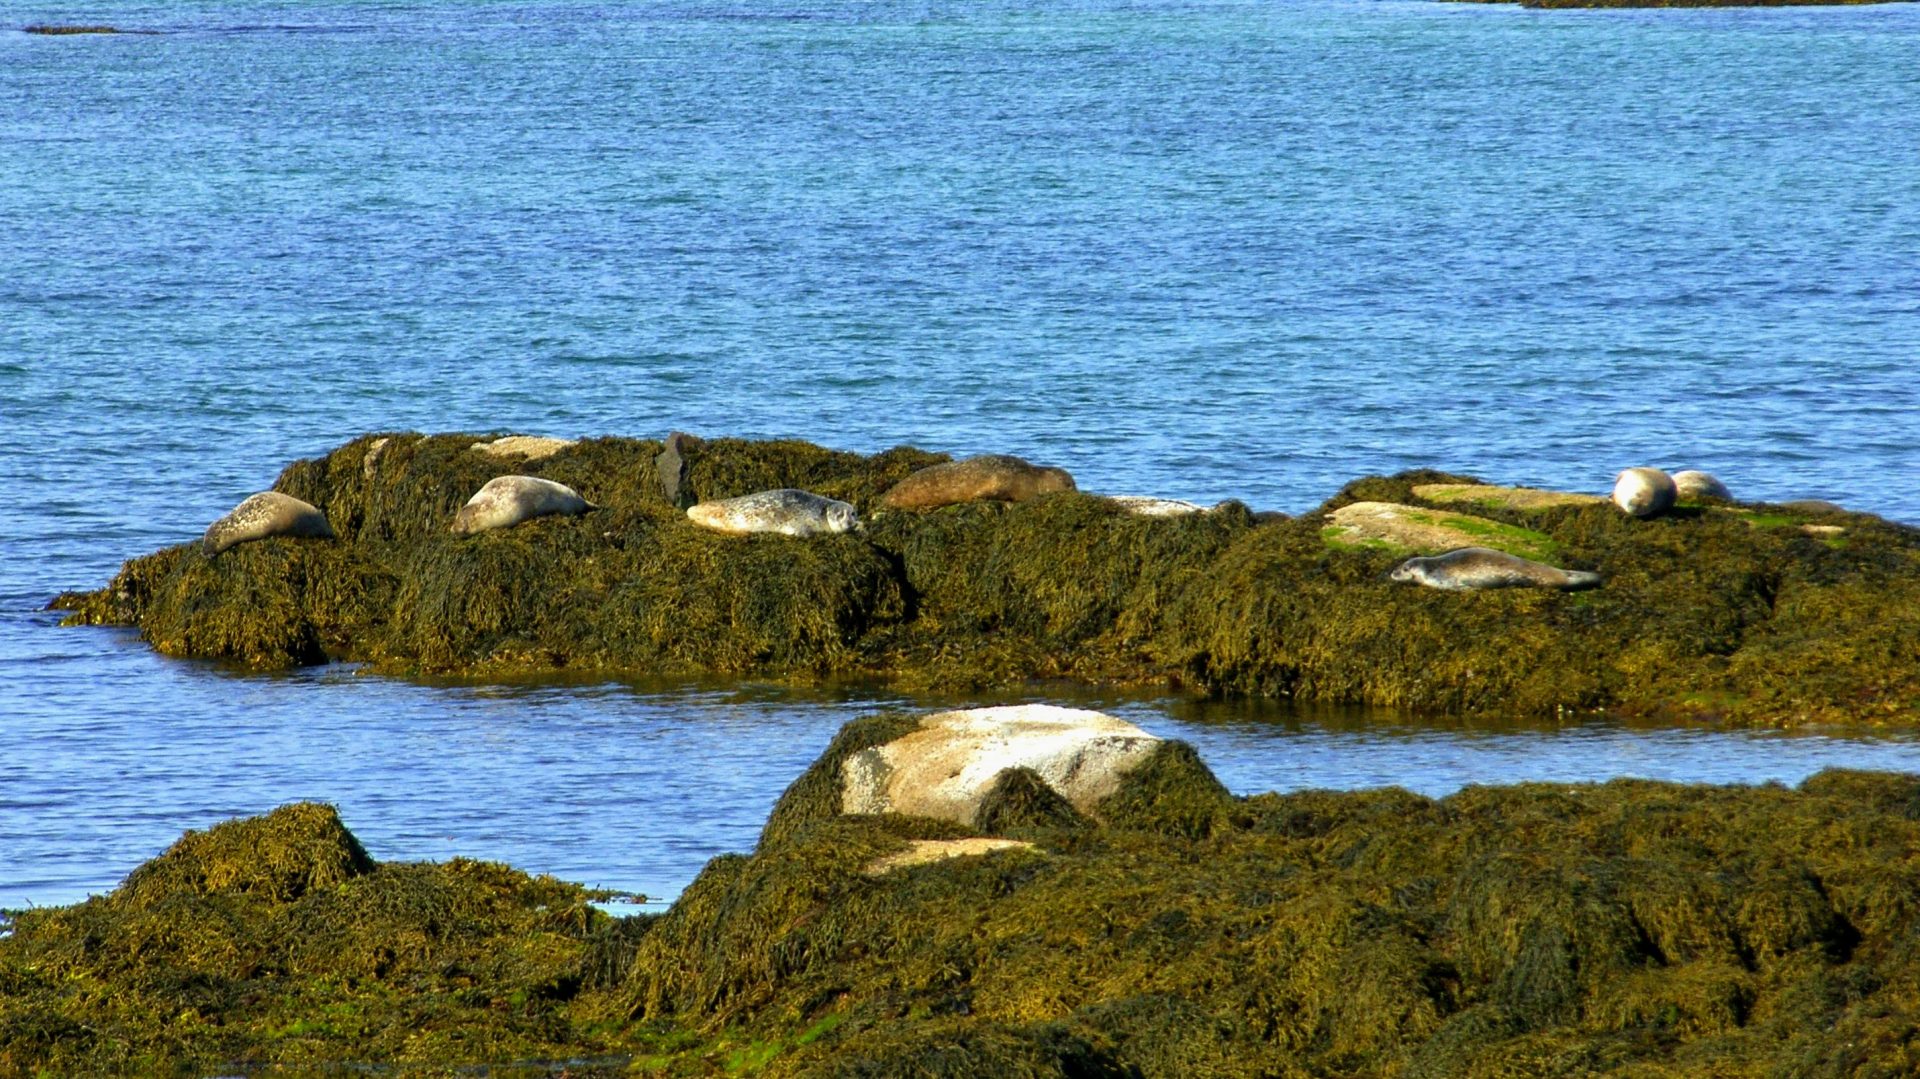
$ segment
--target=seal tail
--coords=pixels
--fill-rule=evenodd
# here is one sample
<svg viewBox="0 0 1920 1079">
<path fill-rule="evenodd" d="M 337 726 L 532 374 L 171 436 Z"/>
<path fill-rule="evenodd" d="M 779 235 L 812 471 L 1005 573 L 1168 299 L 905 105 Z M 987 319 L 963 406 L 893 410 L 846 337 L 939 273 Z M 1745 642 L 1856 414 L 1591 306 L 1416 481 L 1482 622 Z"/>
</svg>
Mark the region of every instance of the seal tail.
<svg viewBox="0 0 1920 1079">
<path fill-rule="evenodd" d="M 1597 572 L 1570 570 L 1566 571 L 1567 577 L 1567 583 L 1562 587 L 1569 591 L 1597 588 L 1603 584 L 1604 578 Z"/>
</svg>

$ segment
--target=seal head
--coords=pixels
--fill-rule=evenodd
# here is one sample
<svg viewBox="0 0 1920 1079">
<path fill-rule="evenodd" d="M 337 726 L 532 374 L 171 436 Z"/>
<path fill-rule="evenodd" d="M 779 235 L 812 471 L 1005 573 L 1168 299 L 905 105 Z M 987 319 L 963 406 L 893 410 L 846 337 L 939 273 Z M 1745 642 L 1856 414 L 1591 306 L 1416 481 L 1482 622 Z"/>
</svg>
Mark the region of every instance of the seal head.
<svg viewBox="0 0 1920 1079">
<path fill-rule="evenodd" d="M 1576 590 L 1600 586 L 1603 578 L 1596 572 L 1564 570 L 1490 548 L 1468 547 L 1429 557 L 1410 558 L 1392 571 L 1391 580 L 1451 591 L 1522 587 L 1552 588 L 1564 590 Z"/>
<path fill-rule="evenodd" d="M 202 539 L 203 550 L 212 557 L 237 544 L 277 536 L 304 538 L 334 538 L 334 533 L 322 511 L 306 502 L 274 490 L 251 495 L 207 528 Z"/>
<path fill-rule="evenodd" d="M 991 500 L 1013 502 L 1024 501 L 1045 494 L 1077 490 L 1073 478 L 1065 470 L 1033 465 L 1019 458 L 1005 455 L 982 455 L 958 461 L 934 465 L 912 473 L 881 496 L 881 503 L 888 508 L 918 510 L 968 502 Z"/>
<path fill-rule="evenodd" d="M 798 489 L 782 488 L 727 499 L 699 503 L 687 509 L 687 517 L 695 523 L 715 531 L 735 535 L 765 532 L 795 536 L 843 533 L 862 529 L 855 508 L 850 504 Z"/>
<path fill-rule="evenodd" d="M 1678 492 L 1673 478 L 1660 469 L 1648 467 L 1636 467 L 1624 470 L 1618 474 L 1612 495 L 1613 502 L 1623 511 L 1637 518 L 1650 518 L 1666 512 L 1674 506 Z"/>
<path fill-rule="evenodd" d="M 469 535 L 488 530 L 508 527 L 536 517 L 550 515 L 575 515 L 594 508 L 571 488 L 551 480 L 523 475 L 506 475 L 489 480 L 458 512 L 450 529 L 455 535 Z"/>
</svg>

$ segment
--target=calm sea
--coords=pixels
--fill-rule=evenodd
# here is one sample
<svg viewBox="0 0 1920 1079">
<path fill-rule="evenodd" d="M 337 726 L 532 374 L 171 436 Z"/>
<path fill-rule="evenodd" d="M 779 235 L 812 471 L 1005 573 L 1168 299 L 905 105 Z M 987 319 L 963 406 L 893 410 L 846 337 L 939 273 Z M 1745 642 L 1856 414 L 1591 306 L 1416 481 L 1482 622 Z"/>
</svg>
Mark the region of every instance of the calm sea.
<svg viewBox="0 0 1920 1079">
<path fill-rule="evenodd" d="M 711 854 L 748 845 L 771 799 L 848 716 L 901 701 L 882 692 L 797 693 L 767 686 L 422 685 L 329 669 L 265 678 L 159 658 L 123 632 L 59 629 L 38 608 L 57 590 L 101 583 L 126 557 L 186 539 L 293 460 L 373 429 L 798 436 L 841 448 L 1012 452 L 1071 469 L 1085 489 L 1307 509 L 1354 475 L 1430 465 L 1502 480 L 1600 491 L 1627 464 L 1709 468 L 1746 498 L 1818 497 L 1920 523 L 1920 7 L 1563 13 L 1419 2 L 809 2 L 576 4 L 418 0 L 57 4 L 8 2 L 0 20 L 0 482 L 0 906 L 65 902 L 108 887 L 183 830 L 301 797 L 333 800 L 379 858 L 483 856 L 606 886 L 671 896 Z M 1788 783 L 1834 762 L 1920 771 L 1915 742 L 1613 728 L 1465 729 L 1396 717 L 1100 699 L 1158 732 L 1194 739 L 1235 790 L 1387 784 L 1440 794 L 1470 782 L 1633 775 Z M 33 22 L 108 23 L 157 35 L 41 37 L 15 31 Z"/>
</svg>

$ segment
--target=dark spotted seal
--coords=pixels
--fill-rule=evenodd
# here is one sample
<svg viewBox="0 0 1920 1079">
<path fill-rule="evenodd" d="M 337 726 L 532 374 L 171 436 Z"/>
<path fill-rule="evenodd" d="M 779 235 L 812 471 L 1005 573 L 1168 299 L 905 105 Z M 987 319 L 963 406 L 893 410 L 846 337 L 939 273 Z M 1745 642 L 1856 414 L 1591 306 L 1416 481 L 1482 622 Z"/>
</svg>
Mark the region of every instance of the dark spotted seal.
<svg viewBox="0 0 1920 1079">
<path fill-rule="evenodd" d="M 802 490 L 786 488 L 760 492 L 730 499 L 702 502 L 685 511 L 693 522 L 709 529 L 735 535 L 764 532 L 798 536 L 849 532 L 860 527 L 855 508 L 849 504 Z"/>
<path fill-rule="evenodd" d="M 574 515 L 595 508 L 570 487 L 550 480 L 522 475 L 506 475 L 490 480 L 458 511 L 450 530 L 458 536 L 511 526 L 532 518 L 548 515 Z"/>
<path fill-rule="evenodd" d="M 1072 477 L 1062 469 L 1036 466 L 1016 457 L 1004 455 L 984 455 L 927 467 L 912 473 L 885 493 L 880 500 L 884 506 L 899 509 L 927 509 L 959 503 L 988 500 L 1015 502 L 1027 500 L 1044 494 L 1077 490 Z"/>
<path fill-rule="evenodd" d="M 237 544 L 277 536 L 308 538 L 333 538 L 334 534 L 324 514 L 316 506 L 273 490 L 249 496 L 227 514 L 211 524 L 203 535 L 202 546 L 207 555 L 216 555 Z"/>
<path fill-rule="evenodd" d="M 1650 518 L 1665 512 L 1673 507 L 1677 498 L 1677 490 L 1673 478 L 1660 469 L 1647 467 L 1628 468 L 1618 474 L 1611 498 L 1620 509 L 1637 518 Z"/>
<path fill-rule="evenodd" d="M 1602 583 L 1601 575 L 1592 572 L 1564 570 L 1490 548 L 1468 547 L 1447 552 L 1436 556 L 1410 558 L 1391 572 L 1391 579 L 1446 590 L 1471 590 L 1519 587 L 1533 587 L 1575 590 L 1596 587 Z"/>
</svg>

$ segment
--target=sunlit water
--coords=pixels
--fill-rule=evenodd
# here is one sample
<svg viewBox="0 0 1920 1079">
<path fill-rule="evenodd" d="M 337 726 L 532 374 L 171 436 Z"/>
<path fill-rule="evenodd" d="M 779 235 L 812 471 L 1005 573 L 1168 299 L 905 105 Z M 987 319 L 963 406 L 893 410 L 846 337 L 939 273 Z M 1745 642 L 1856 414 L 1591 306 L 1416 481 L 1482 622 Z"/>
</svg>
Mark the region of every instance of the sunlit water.
<svg viewBox="0 0 1920 1079">
<path fill-rule="evenodd" d="M 159 659 L 123 633 L 57 630 L 38 608 L 57 590 L 101 583 L 124 558 L 188 538 L 292 460 L 374 429 L 798 436 L 841 448 L 1016 452 L 1071 469 L 1086 489 L 1308 509 L 1355 475 L 1429 465 L 1505 480 L 1600 491 L 1625 464 L 1708 467 L 1749 498 L 1824 497 L 1911 522 L 1920 512 L 1920 8 L 1559 13 L 1423 2 L 600 3 L 204 2 L 97 5 L 84 20 L 172 31 L 160 36 L 49 38 L 0 31 L 0 545 L 0 905 L 64 902 L 107 887 L 186 828 L 304 797 L 335 801 L 378 858 L 481 856 L 610 887 L 671 896 L 710 854 L 749 846 L 769 803 L 847 717 L 899 702 L 878 693 L 795 694 L 764 687 L 424 686 L 327 670 L 264 679 Z M 1920 770 L 1911 742 L 1612 729 L 1490 730 L 1136 700 L 1107 702 L 1154 731 L 1191 739 L 1236 791 L 1393 783 L 1434 794 L 1472 782 L 1621 776 L 1791 782 L 1828 763 Z M 75 20 L 71 5 L 0 2 L 0 27 Z"/>
</svg>

